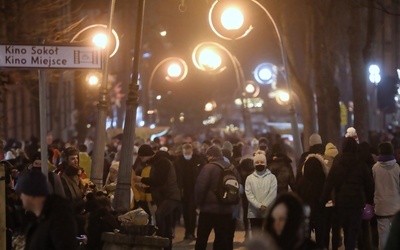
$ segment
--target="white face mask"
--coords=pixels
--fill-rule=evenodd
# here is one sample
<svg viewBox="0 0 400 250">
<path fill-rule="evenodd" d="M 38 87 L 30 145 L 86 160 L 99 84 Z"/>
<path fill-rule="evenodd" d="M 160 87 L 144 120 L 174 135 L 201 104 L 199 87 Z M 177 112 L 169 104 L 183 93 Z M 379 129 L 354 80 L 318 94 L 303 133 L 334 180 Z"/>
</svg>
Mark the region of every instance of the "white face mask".
<svg viewBox="0 0 400 250">
<path fill-rule="evenodd" d="M 192 158 L 192 154 L 186 155 L 188 154 L 183 154 L 183 156 L 186 160 L 190 160 Z"/>
</svg>

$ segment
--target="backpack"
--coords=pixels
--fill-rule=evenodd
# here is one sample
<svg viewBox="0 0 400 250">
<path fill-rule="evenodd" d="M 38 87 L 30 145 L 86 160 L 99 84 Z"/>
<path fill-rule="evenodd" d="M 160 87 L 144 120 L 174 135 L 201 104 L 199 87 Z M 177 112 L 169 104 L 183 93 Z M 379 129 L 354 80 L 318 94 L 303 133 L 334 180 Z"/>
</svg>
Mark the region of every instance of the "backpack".
<svg viewBox="0 0 400 250">
<path fill-rule="evenodd" d="M 233 205 L 238 204 L 240 199 L 239 188 L 239 183 L 235 174 L 234 173 L 234 164 L 233 166 L 232 164 L 228 167 L 227 168 L 218 163 L 214 162 L 213 163 L 218 166 L 222 169 L 219 179 L 219 182 L 218 187 L 216 193 L 218 200 L 223 204 L 229 205 Z"/>
</svg>

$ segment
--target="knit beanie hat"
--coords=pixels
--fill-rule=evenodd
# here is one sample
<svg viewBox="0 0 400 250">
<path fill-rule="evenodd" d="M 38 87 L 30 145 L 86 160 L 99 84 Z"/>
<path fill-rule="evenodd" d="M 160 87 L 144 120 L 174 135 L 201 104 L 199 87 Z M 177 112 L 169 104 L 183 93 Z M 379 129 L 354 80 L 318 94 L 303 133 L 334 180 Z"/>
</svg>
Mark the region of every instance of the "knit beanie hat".
<svg viewBox="0 0 400 250">
<path fill-rule="evenodd" d="M 316 133 L 312 134 L 309 138 L 309 145 L 312 146 L 316 145 L 317 144 L 322 144 L 322 140 L 320 135 Z"/>
<path fill-rule="evenodd" d="M 393 146 L 390 142 L 384 142 L 380 143 L 378 147 L 379 151 L 379 154 L 382 155 L 394 155 L 394 151 Z"/>
<path fill-rule="evenodd" d="M 142 144 L 144 145 L 141 145 L 138 151 L 138 156 L 142 157 L 147 156 L 153 156 L 155 153 L 150 145 L 146 144 Z"/>
<path fill-rule="evenodd" d="M 264 162 L 265 167 L 267 163 L 266 156 L 263 154 L 255 154 L 255 157 L 254 155 L 253 162 L 255 166 L 256 164 L 256 162 L 260 161 Z"/>
<path fill-rule="evenodd" d="M 48 195 L 49 193 L 46 176 L 41 172 L 39 171 L 28 171 L 27 173 L 22 176 L 18 182 L 16 189 L 18 193 L 23 193 L 27 195 L 36 197 L 37 196 L 44 197 Z"/>
<path fill-rule="evenodd" d="M 329 142 L 326 146 L 325 148 L 325 152 L 324 154 L 328 156 L 334 157 L 338 154 L 338 150 L 336 146 L 332 143 Z"/>
<path fill-rule="evenodd" d="M 353 127 L 349 127 L 346 132 L 345 136 L 346 138 L 349 137 L 353 137 L 359 145 L 359 141 L 357 133 L 355 128 Z"/>
<path fill-rule="evenodd" d="M 231 151 L 233 150 L 233 145 L 230 143 L 232 142 L 226 141 L 223 143 L 222 149 L 225 149 Z"/>
<path fill-rule="evenodd" d="M 221 157 L 223 156 L 222 151 L 218 146 L 214 145 L 208 148 L 206 152 L 206 156 L 217 157 Z"/>
</svg>

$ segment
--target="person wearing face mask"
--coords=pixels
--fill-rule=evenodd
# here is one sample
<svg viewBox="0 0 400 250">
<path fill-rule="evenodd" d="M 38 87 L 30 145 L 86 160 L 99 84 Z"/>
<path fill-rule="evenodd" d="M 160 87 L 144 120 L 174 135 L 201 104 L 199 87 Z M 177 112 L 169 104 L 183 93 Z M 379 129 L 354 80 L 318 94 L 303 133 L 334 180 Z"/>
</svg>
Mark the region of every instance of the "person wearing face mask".
<svg viewBox="0 0 400 250">
<path fill-rule="evenodd" d="M 258 150 L 261 150 L 265 152 L 265 155 L 267 155 L 267 152 L 269 148 L 268 143 L 269 145 L 269 143 L 268 139 L 264 137 L 260 137 L 258 141 Z"/>
<path fill-rule="evenodd" d="M 277 180 L 275 176 L 266 167 L 267 164 L 265 155 L 261 153 L 257 153 L 253 159 L 253 163 L 255 167 L 255 171 L 251 175 L 247 177 L 245 184 L 245 193 L 247 198 L 249 202 L 248 212 L 247 217 L 249 218 L 251 227 L 253 233 L 256 231 L 260 231 L 262 227 L 263 221 L 267 213 L 269 206 L 275 201 L 277 194 Z"/>
<path fill-rule="evenodd" d="M 201 157 L 193 152 L 192 145 L 188 144 L 184 144 L 182 147 L 182 155 L 178 156 L 174 163 L 176 169 L 177 177 L 178 184 L 181 192 L 181 201 L 183 216 L 184 220 L 185 232 L 184 240 L 195 240 L 196 214 L 196 208 L 194 196 L 194 190 L 195 184 L 201 168 L 203 167 L 205 163 Z"/>
</svg>

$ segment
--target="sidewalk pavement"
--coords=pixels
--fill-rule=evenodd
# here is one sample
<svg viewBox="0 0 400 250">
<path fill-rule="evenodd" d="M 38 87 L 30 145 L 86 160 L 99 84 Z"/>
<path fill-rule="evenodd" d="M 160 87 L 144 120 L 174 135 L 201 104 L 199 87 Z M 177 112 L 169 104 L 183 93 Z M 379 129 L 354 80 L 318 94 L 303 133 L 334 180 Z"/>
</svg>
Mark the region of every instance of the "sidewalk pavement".
<svg viewBox="0 0 400 250">
<path fill-rule="evenodd" d="M 195 246 L 195 240 L 192 241 L 188 240 L 184 240 L 184 227 L 181 225 L 176 225 L 175 232 L 175 237 L 173 241 L 173 250 L 193 250 Z M 245 239 L 244 234 L 245 236 L 245 231 L 237 231 L 235 232 L 234 245 L 234 249 L 237 250 L 244 250 L 243 243 Z M 208 242 L 207 250 L 212 250 L 212 245 L 214 241 L 214 232 L 212 231 L 209 237 Z"/>
<path fill-rule="evenodd" d="M 175 237 L 173 241 L 173 250 L 194 250 L 195 244 L 195 240 L 191 241 L 192 240 L 184 240 L 184 232 L 185 230 L 183 226 L 178 224 L 175 229 Z M 243 250 L 247 249 L 244 246 L 243 242 L 245 241 L 245 236 L 244 238 L 245 232 L 242 230 L 236 230 L 235 232 L 234 243 L 234 250 Z M 214 241 L 214 232 L 212 231 L 209 237 L 208 242 L 207 250 L 212 250 L 212 246 Z M 338 249 L 340 250 L 344 250 L 344 246 L 343 245 Z M 314 240 L 314 236 L 312 233 L 312 237 Z"/>
</svg>

